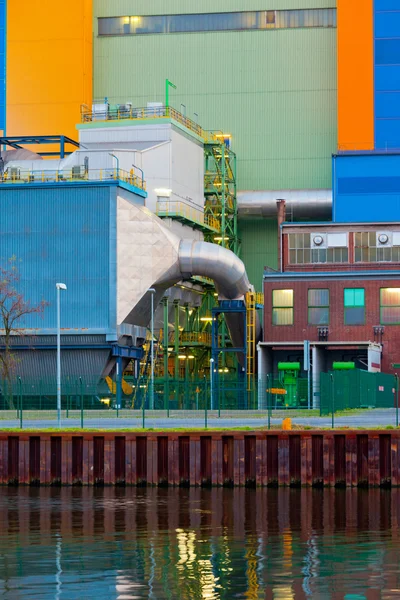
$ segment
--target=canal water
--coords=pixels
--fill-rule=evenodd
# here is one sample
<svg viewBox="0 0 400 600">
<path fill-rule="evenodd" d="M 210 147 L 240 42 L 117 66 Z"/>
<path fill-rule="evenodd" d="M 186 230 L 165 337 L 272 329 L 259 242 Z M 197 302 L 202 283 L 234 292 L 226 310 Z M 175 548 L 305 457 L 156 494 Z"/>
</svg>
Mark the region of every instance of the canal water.
<svg viewBox="0 0 400 600">
<path fill-rule="evenodd" d="M 221 489 L 93 488 L 10 488 L 0 488 L 0 597 L 10 599 L 142 599 L 297 599 L 400 599 L 400 490 Z"/>
</svg>

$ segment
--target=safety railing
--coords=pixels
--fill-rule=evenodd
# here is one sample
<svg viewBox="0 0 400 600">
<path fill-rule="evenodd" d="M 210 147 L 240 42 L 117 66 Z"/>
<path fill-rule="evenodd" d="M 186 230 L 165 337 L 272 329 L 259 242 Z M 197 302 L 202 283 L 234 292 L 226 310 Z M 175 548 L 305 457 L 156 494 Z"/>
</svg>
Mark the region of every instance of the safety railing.
<svg viewBox="0 0 400 600">
<path fill-rule="evenodd" d="M 211 346 L 211 334 L 206 332 L 182 332 L 180 338 L 182 343 L 186 343 L 201 344 Z"/>
<path fill-rule="evenodd" d="M 6 169 L 0 177 L 0 184 L 25 184 L 52 182 L 58 182 L 101 181 L 117 180 L 125 182 L 142 190 L 146 190 L 146 182 L 134 173 L 133 169 L 129 172 L 124 170 L 115 168 L 111 169 L 87 169 L 83 166 L 73 166 L 72 168 L 59 170 L 26 170 L 14 167 Z"/>
<path fill-rule="evenodd" d="M 156 209 L 157 215 L 161 217 L 182 218 L 201 226 L 205 226 L 214 231 L 219 233 L 221 226 L 219 220 L 212 215 L 204 213 L 200 208 L 192 206 L 182 201 L 168 200 L 161 200 L 157 202 Z"/>
<path fill-rule="evenodd" d="M 132 107 L 128 105 L 116 106 L 109 105 L 106 110 L 92 111 L 83 105 L 81 108 L 81 117 L 82 123 L 86 123 L 102 121 L 139 120 L 144 120 L 166 118 L 172 119 L 180 124 L 200 137 L 204 139 L 206 135 L 201 126 L 172 107 L 160 106 L 141 108 Z"/>
</svg>

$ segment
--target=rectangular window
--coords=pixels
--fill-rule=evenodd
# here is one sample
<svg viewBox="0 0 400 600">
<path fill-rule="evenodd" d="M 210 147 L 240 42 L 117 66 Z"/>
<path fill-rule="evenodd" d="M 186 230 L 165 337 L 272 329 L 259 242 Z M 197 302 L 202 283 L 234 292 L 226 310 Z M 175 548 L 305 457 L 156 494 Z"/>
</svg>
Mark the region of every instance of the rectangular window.
<svg viewBox="0 0 400 600">
<path fill-rule="evenodd" d="M 382 325 L 389 325 L 400 324 L 400 288 L 381 288 L 380 293 L 380 320 Z"/>
<path fill-rule="evenodd" d="M 328 234 L 328 248 L 311 248 L 311 233 L 294 233 L 288 235 L 289 239 L 289 264 L 313 264 L 336 263 L 344 263 L 348 262 L 347 234 Z M 333 236 L 331 239 L 333 244 L 338 244 L 333 246 L 329 244 L 329 236 Z"/>
<path fill-rule="evenodd" d="M 308 289 L 308 325 L 329 325 L 329 289 Z"/>
<path fill-rule="evenodd" d="M 194 14 L 172 15 L 102 17 L 98 18 L 98 36 L 110 36 L 156 34 L 170 34 L 221 31 L 237 31 L 253 29 L 263 30 L 274 29 L 321 27 L 328 28 L 336 27 L 336 8 L 327 8 L 323 9 L 313 9 L 252 11 Z"/>
<path fill-rule="evenodd" d="M 294 313 L 294 293 L 292 289 L 285 289 L 283 290 L 273 290 L 273 296 L 272 325 L 293 325 Z"/>
<path fill-rule="evenodd" d="M 344 321 L 345 325 L 363 325 L 365 321 L 365 290 L 362 288 L 346 288 L 344 291 Z"/>
<path fill-rule="evenodd" d="M 354 234 L 354 262 L 364 262 L 368 263 L 375 262 L 400 262 L 400 247 L 397 245 L 400 240 L 399 235 L 393 234 L 393 245 L 383 246 L 379 244 L 377 233 L 376 231 L 372 232 L 358 232 Z"/>
</svg>

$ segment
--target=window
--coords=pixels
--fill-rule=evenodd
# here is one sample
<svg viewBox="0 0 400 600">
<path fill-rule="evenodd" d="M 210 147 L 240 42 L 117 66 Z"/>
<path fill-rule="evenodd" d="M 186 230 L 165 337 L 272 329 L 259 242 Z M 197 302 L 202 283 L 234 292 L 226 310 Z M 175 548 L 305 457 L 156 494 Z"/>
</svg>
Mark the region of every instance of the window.
<svg viewBox="0 0 400 600">
<path fill-rule="evenodd" d="M 400 248 L 397 244 L 399 240 L 398 236 L 393 235 L 393 246 L 379 246 L 377 238 L 377 231 L 372 232 L 358 232 L 354 234 L 354 258 L 355 262 L 400 262 Z"/>
<path fill-rule="evenodd" d="M 365 290 L 362 288 L 346 288 L 344 291 L 344 321 L 345 325 L 363 325 L 365 321 Z"/>
<path fill-rule="evenodd" d="M 336 8 L 326 8 L 324 9 L 313 9 L 253 11 L 196 14 L 171 15 L 139 16 L 105 17 L 98 18 L 98 36 L 106 36 L 188 33 L 214 31 L 235 31 L 255 29 L 276 29 L 322 27 L 327 28 L 336 27 Z"/>
<path fill-rule="evenodd" d="M 389 325 L 400 324 L 400 288 L 381 288 L 380 293 L 380 320 L 382 325 Z"/>
<path fill-rule="evenodd" d="M 293 325 L 293 321 L 294 313 L 293 308 L 294 304 L 293 301 L 294 293 L 292 289 L 286 289 L 282 290 L 273 290 L 273 296 L 272 325 Z"/>
<path fill-rule="evenodd" d="M 329 289 L 308 289 L 308 323 L 311 325 L 329 325 Z"/>
<path fill-rule="evenodd" d="M 315 248 L 311 248 L 311 233 L 296 233 L 294 234 L 289 234 L 289 264 L 314 264 L 337 263 L 344 263 L 348 262 L 347 234 L 328 234 L 327 238 L 328 240 L 327 247 Z M 343 239 L 346 239 L 346 246 L 343 248 Z M 331 245 L 331 242 L 338 245 Z"/>
</svg>

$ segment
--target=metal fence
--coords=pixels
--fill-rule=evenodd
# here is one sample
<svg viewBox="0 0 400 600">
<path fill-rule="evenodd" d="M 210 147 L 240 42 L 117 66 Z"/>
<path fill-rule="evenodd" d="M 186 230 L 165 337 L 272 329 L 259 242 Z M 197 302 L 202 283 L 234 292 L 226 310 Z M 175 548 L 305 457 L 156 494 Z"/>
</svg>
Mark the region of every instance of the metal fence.
<svg viewBox="0 0 400 600">
<path fill-rule="evenodd" d="M 321 415 L 327 415 L 340 411 L 352 409 L 373 408 L 392 408 L 396 405 L 397 385 L 396 378 L 392 375 L 381 373 L 372 373 L 356 369 L 347 371 L 333 371 L 329 373 L 321 373 L 320 384 L 320 403 Z"/>
<path fill-rule="evenodd" d="M 398 395 L 397 382 L 394 376 L 353 371 L 322 374 L 318 405 L 310 380 L 300 377 L 283 382 L 281 376 L 272 374 L 258 380 L 253 390 L 247 390 L 247 381 L 242 378 L 219 378 L 212 387 L 209 378 L 181 380 L 155 380 L 153 394 L 149 380 L 133 381 L 126 378 L 122 386 L 123 393 L 118 395 L 116 383 L 110 380 L 88 381 L 81 377 L 61 381 L 61 418 L 63 428 L 98 428 L 102 429 L 158 427 L 207 427 L 213 418 L 215 427 L 262 426 L 279 426 L 286 417 L 292 418 L 295 426 L 303 427 L 376 426 L 397 426 L 399 420 L 397 403 Z M 55 379 L 28 381 L 18 378 L 10 382 L 0 382 L 0 428 L 52 428 L 57 426 L 57 391 Z"/>
</svg>

